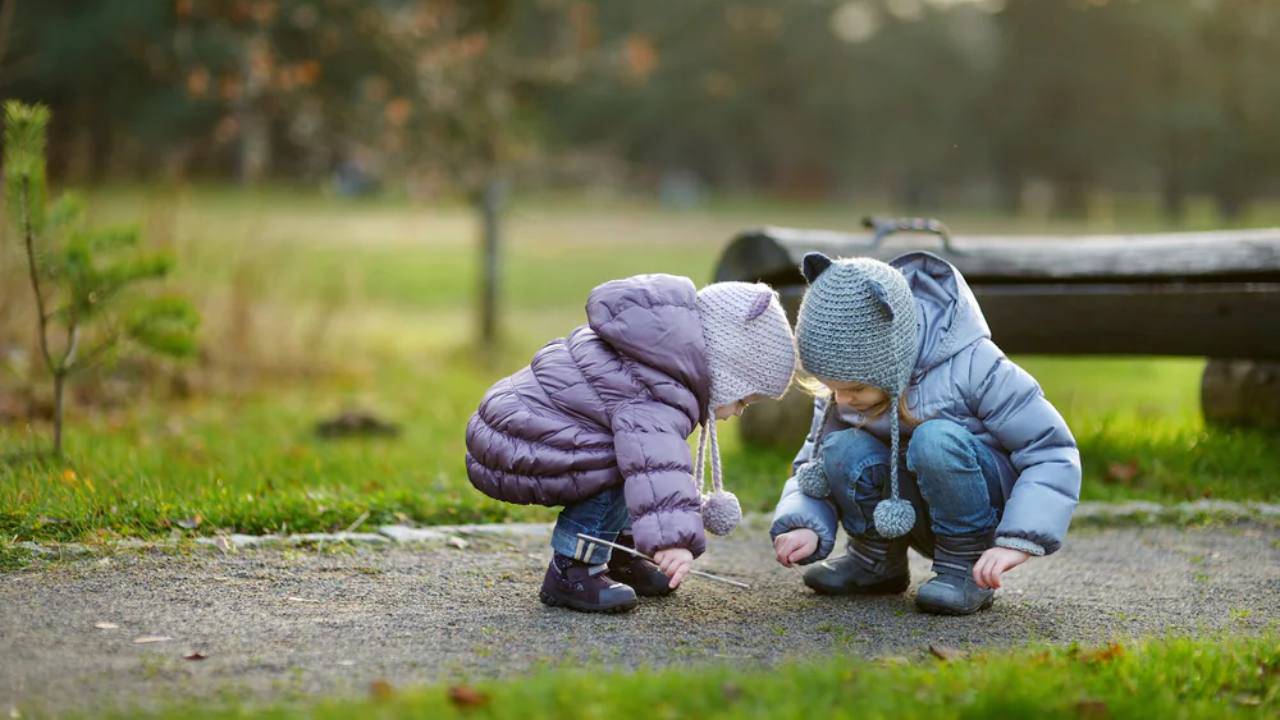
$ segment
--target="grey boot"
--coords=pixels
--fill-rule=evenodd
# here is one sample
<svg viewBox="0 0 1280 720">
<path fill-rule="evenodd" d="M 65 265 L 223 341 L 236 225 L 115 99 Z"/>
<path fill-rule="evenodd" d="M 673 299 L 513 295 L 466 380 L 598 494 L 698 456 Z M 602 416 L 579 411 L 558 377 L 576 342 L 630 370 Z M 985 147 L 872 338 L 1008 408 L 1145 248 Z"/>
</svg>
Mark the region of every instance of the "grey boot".
<svg viewBox="0 0 1280 720">
<path fill-rule="evenodd" d="M 927 613 L 950 615 L 968 615 L 990 607 L 993 602 L 994 590 L 980 588 L 972 577 L 973 567 L 984 552 L 994 545 L 994 530 L 975 534 L 959 536 L 936 536 L 935 540 L 933 569 L 937 575 L 921 586 L 917 592 L 916 603 L 920 610 Z"/>
<path fill-rule="evenodd" d="M 910 584 L 907 554 L 908 543 L 905 537 L 891 540 L 879 538 L 851 537 L 846 555 L 832 560 L 825 560 L 808 569 L 803 576 L 804 583 L 819 594 L 832 595 L 873 594 L 895 594 L 904 592 Z"/>
</svg>

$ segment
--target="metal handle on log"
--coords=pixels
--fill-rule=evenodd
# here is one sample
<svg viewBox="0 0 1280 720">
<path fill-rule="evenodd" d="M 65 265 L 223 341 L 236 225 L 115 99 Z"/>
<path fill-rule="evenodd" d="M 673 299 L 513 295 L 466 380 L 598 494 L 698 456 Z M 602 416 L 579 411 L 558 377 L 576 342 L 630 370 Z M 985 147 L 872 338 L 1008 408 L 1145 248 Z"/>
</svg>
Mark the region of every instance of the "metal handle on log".
<svg viewBox="0 0 1280 720">
<path fill-rule="evenodd" d="M 874 249 L 879 247 L 887 236 L 901 232 L 913 232 L 937 235 L 941 238 L 943 249 L 949 254 L 959 254 L 957 250 L 952 246 L 950 230 L 939 220 L 932 218 L 909 217 L 901 218 L 890 218 L 867 216 L 863 218 L 863 226 L 874 232 L 869 248 Z"/>
</svg>

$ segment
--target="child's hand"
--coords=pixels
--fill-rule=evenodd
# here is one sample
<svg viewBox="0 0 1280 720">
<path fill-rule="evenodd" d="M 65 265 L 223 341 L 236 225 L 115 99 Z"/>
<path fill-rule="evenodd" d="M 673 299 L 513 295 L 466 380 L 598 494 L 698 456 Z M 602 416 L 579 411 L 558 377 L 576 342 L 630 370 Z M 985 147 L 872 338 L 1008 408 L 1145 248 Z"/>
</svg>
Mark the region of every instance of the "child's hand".
<svg viewBox="0 0 1280 720">
<path fill-rule="evenodd" d="M 682 548 L 668 548 L 655 553 L 654 558 L 660 570 L 671 579 L 669 585 L 672 589 L 677 588 L 692 568 L 693 556 L 689 550 Z"/>
<path fill-rule="evenodd" d="M 986 550 L 975 565 L 972 573 L 975 581 L 982 589 L 1001 588 L 1001 575 L 1005 572 L 1014 568 L 1026 561 L 1031 556 L 1027 553 L 1019 550 L 997 546 Z"/>
<path fill-rule="evenodd" d="M 777 561 L 785 567 L 791 567 L 796 563 L 809 557 L 817 550 L 819 539 L 815 532 L 807 528 L 800 528 L 778 535 L 773 542 Z"/>
</svg>

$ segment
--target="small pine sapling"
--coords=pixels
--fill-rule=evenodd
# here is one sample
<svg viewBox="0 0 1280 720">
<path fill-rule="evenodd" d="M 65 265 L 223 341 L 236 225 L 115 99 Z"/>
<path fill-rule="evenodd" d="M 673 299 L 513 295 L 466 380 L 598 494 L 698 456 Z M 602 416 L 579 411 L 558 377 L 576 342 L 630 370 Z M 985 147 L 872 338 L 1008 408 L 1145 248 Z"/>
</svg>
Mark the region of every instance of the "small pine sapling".
<svg viewBox="0 0 1280 720">
<path fill-rule="evenodd" d="M 172 357 L 188 357 L 196 351 L 195 332 L 200 317 L 184 298 L 153 297 L 131 292 L 140 282 L 164 278 L 173 266 L 169 257 L 141 251 L 136 228 L 91 229 L 85 225 L 83 202 L 71 193 L 48 205 L 45 166 L 45 148 L 49 112 L 46 107 L 11 101 L 5 103 L 4 170 L 7 210 L 23 246 L 36 312 L 40 353 L 53 381 L 54 415 L 53 453 L 62 456 L 64 391 L 70 376 L 132 348 Z"/>
</svg>

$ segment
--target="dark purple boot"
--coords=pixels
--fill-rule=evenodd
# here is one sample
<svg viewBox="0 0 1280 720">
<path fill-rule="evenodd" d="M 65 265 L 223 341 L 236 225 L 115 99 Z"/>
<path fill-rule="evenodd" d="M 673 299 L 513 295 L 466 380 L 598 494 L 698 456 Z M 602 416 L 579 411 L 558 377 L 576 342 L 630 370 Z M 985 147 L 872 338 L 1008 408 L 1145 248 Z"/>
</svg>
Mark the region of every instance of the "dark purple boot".
<svg viewBox="0 0 1280 720">
<path fill-rule="evenodd" d="M 540 592 L 540 600 L 548 606 L 563 607 L 585 612 L 615 613 L 628 611 L 636 606 L 638 602 L 635 591 L 630 587 L 611 578 L 604 568 L 597 566 L 593 569 L 590 565 L 556 554 L 550 563 Z"/>
<path fill-rule="evenodd" d="M 670 578 L 651 562 L 618 550 L 614 550 L 608 563 L 608 574 L 616 580 L 632 587 L 637 595 L 645 597 L 657 597 L 669 594 L 675 590 L 669 586 Z M 616 539 L 617 544 L 635 548 L 633 537 L 629 534 L 622 534 Z"/>
</svg>

